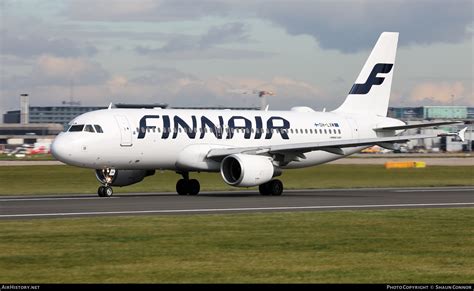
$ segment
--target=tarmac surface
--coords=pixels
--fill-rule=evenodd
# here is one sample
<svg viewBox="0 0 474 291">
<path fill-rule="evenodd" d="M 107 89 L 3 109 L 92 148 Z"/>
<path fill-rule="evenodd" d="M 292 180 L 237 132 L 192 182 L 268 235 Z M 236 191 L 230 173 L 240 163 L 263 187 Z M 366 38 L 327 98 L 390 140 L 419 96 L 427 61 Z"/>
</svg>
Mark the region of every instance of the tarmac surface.
<svg viewBox="0 0 474 291">
<path fill-rule="evenodd" d="M 174 193 L 139 193 L 117 194 L 110 198 L 100 198 L 96 196 L 80 194 L 73 195 L 35 196 L 4 196 L 0 198 L 0 219 L 28 219 L 62 217 L 112 216 L 125 215 L 168 215 L 226 213 L 237 213 L 285 211 L 286 212 L 303 211 L 399 209 L 410 208 L 433 208 L 474 207 L 474 187 L 464 187 L 408 188 L 354 189 L 286 190 L 282 196 L 261 196 L 255 191 L 203 192 L 196 196 L 180 196 Z"/>
</svg>

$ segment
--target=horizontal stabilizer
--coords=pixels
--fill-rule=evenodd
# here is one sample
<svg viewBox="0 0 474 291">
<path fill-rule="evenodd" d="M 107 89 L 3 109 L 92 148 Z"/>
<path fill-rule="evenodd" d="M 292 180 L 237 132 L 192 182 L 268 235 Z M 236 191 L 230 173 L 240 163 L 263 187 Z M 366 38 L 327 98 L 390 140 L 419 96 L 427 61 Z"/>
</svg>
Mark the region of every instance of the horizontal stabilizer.
<svg viewBox="0 0 474 291">
<path fill-rule="evenodd" d="M 431 122 L 425 123 L 413 124 L 398 126 L 393 126 L 377 128 L 374 128 L 375 131 L 380 131 L 399 130 L 403 130 L 417 128 L 430 127 L 453 124 L 462 123 L 462 121 L 447 121 L 445 122 Z"/>
</svg>

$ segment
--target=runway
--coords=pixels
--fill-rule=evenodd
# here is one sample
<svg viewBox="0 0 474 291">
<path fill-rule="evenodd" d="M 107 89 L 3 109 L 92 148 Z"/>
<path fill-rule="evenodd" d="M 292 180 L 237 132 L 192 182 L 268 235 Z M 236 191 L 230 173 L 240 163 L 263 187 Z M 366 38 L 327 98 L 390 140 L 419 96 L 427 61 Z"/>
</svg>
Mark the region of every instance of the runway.
<svg viewBox="0 0 474 291">
<path fill-rule="evenodd" d="M 127 215 L 146 215 L 224 213 L 284 211 L 310 211 L 383 209 L 408 208 L 474 207 L 474 187 L 445 187 L 441 188 L 396 188 L 374 189 L 352 189 L 288 190 L 281 196 L 261 196 L 255 191 L 223 192 L 204 192 L 196 196 L 182 196 L 172 193 L 142 193 L 116 194 L 110 198 L 100 198 L 96 196 L 79 194 L 75 195 L 33 196 L 10 196 L 0 198 L 0 219 L 29 219 L 53 217 L 73 217 Z"/>
</svg>

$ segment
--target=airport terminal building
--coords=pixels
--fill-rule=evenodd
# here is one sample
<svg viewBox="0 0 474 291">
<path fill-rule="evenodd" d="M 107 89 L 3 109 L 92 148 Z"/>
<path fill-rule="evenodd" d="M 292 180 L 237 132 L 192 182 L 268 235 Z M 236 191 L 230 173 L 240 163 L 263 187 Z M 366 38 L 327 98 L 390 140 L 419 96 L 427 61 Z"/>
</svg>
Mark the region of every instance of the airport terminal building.
<svg viewBox="0 0 474 291">
<path fill-rule="evenodd" d="M 28 123 L 37 123 L 42 124 L 49 123 L 60 124 L 65 127 L 71 120 L 80 115 L 87 112 L 106 108 L 108 107 L 92 106 L 30 106 L 29 109 Z M 3 122 L 6 124 L 16 124 L 20 123 L 21 115 L 21 110 L 15 110 L 6 112 L 3 116 Z"/>
<path fill-rule="evenodd" d="M 388 116 L 394 118 L 402 120 L 407 123 L 416 123 L 424 121 L 432 121 L 455 120 L 464 121 L 465 124 L 441 126 L 437 129 L 429 128 L 425 128 L 409 130 L 409 134 L 436 134 L 446 132 L 455 132 L 467 126 L 466 136 L 466 142 L 460 141 L 453 137 L 444 137 L 432 139 L 418 140 L 413 140 L 407 143 L 406 151 L 435 152 L 444 151 L 442 152 L 474 151 L 474 144 L 472 141 L 474 137 L 473 131 L 474 129 L 474 107 L 460 106 L 423 106 L 421 107 L 389 107 L 388 112 Z"/>
</svg>

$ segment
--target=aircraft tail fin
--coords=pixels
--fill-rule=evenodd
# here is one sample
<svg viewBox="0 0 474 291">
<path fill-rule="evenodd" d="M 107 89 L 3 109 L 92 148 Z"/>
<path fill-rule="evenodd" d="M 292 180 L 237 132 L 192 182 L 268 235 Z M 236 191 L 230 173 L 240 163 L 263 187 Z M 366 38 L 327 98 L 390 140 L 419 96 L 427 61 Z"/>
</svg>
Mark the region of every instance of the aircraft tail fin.
<svg viewBox="0 0 474 291">
<path fill-rule="evenodd" d="M 387 114 L 393 74 L 399 33 L 397 32 L 383 32 L 380 36 L 377 42 L 358 77 L 356 80 L 343 104 L 334 111 L 339 112 L 353 114 L 358 114 L 386 116 Z"/>
</svg>

